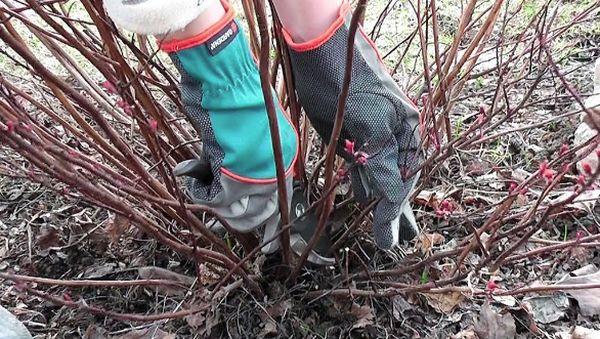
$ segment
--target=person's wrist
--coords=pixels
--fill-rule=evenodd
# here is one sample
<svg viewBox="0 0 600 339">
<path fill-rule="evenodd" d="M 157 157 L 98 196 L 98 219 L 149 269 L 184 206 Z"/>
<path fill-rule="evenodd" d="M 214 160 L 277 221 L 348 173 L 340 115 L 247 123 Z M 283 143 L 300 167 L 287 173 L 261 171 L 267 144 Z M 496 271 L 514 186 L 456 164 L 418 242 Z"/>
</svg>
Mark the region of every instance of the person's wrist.
<svg viewBox="0 0 600 339">
<path fill-rule="evenodd" d="M 220 0 L 206 0 L 205 10 L 196 18 L 182 29 L 162 35 L 157 35 L 158 39 L 166 41 L 173 40 L 183 40 L 198 35 L 219 21 L 226 13 L 224 6 Z"/>
</svg>

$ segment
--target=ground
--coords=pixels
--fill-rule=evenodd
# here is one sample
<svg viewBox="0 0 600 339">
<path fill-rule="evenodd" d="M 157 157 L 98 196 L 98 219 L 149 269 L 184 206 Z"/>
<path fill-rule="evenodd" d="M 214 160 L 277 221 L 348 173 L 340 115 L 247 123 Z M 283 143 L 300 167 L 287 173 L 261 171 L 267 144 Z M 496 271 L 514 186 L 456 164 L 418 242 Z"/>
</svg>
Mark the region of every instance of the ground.
<svg viewBox="0 0 600 339">
<path fill-rule="evenodd" d="M 414 202 L 424 237 L 388 254 L 377 250 L 368 235 L 368 229 L 361 231 L 339 251 L 340 267 L 308 267 L 294 287 L 284 286 L 277 266 L 278 258 L 262 256 L 253 263 L 267 296 L 261 301 L 243 286 L 231 285 L 227 293 L 209 298 L 211 287 L 219 281 L 217 269 L 207 264 L 196 267 L 192 261 L 169 250 L 112 213 L 83 201 L 76 192 L 61 189 L 53 190 L 20 177 L 0 176 L 0 271 L 56 279 L 128 280 L 139 278 L 191 279 L 195 288 L 188 290 L 149 287 L 111 288 L 70 288 L 38 285 L 42 291 L 74 301 L 85 303 L 121 313 L 151 314 L 186 309 L 208 302 L 212 305 L 208 310 L 180 319 L 144 323 L 119 320 L 57 305 L 22 291 L 19 286 L 3 281 L 0 287 L 0 304 L 13 312 L 37 338 L 96 338 L 313 337 L 474 338 L 486 328 L 499 325 L 494 336 L 500 338 L 509 325 L 494 318 L 486 322 L 488 309 L 500 310 L 513 318 L 518 338 L 542 337 L 550 338 L 577 325 L 600 331 L 599 314 L 585 316 L 577 301 L 562 292 L 500 298 L 492 294 L 470 294 L 468 288 L 484 288 L 492 275 L 499 288 L 529 286 L 538 282 L 555 282 L 577 269 L 591 265 L 600 266 L 600 244 L 596 243 L 517 262 L 499 272 L 482 271 L 458 284 L 463 290 L 442 294 L 413 293 L 381 298 L 357 296 L 316 296 L 310 292 L 340 288 L 370 289 L 373 285 L 363 282 L 348 284 L 345 277 L 365 271 L 396 267 L 399 260 L 406 265 L 427 257 L 436 251 L 456 246 L 454 239 L 461 239 L 485 221 L 487 207 L 492 206 L 503 197 L 510 182 L 506 172 L 534 173 L 542 159 L 552 158 L 564 144 L 571 144 L 580 118 L 574 116 L 501 137 L 485 148 L 457 152 L 441 166 Z M 559 65 L 579 93 L 591 93 L 593 61 L 600 55 L 598 31 L 593 27 L 587 30 L 570 32 L 569 40 L 576 41 Z M 509 129 L 545 120 L 576 108 L 574 101 L 561 97 L 565 90 L 552 78 L 545 78 L 535 92 L 530 106 L 523 109 L 518 117 L 502 128 Z M 597 206 L 591 210 L 570 212 L 550 220 L 526 247 L 575 239 L 581 231 L 591 234 L 600 234 L 600 210 Z M 490 92 L 498 76 L 490 72 L 469 80 L 453 112 L 453 128 L 458 132 L 476 118 L 480 106 L 489 104 Z M 446 277 L 451 263 L 440 261 L 421 272 L 394 278 L 387 283 L 425 283 Z M 393 46 L 395 34 L 402 34 L 396 25 L 388 25 L 377 42 L 384 52 Z M 441 197 L 451 200 L 458 207 L 446 218 L 440 218 L 432 204 Z M 25 164 L 21 158 L 3 145 L 0 152 L 4 164 Z M 507 95 L 516 99 L 524 95 L 533 80 L 526 78 Z M 444 2 L 442 21 L 452 25 L 453 6 Z M 560 317 L 551 321 L 532 309 L 536 305 Z M 521 203 L 525 207 L 541 190 L 533 186 Z M 419 51 L 411 51 L 403 67 L 409 67 Z M 398 11 L 395 23 L 407 20 L 406 12 Z M 379 13 L 385 2 L 373 5 L 372 13 Z M 471 254 L 466 262 L 478 262 L 478 254 Z M 502 228 L 509 229 L 517 221 L 511 220 Z M 394 53 L 385 60 L 393 67 Z M 574 170 L 569 174 L 572 181 L 577 177 Z M 367 29 L 375 18 L 368 16 Z"/>
</svg>

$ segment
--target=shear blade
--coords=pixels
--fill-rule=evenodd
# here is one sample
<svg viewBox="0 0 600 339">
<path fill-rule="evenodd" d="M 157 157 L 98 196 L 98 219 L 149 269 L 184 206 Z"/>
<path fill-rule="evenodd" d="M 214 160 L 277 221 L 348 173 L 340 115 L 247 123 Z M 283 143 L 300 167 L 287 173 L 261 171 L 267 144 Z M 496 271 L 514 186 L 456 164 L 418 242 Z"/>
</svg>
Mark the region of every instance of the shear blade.
<svg viewBox="0 0 600 339">
<path fill-rule="evenodd" d="M 194 159 L 180 162 L 173 170 L 174 175 L 179 177 L 184 176 L 190 177 L 194 178 L 207 185 L 211 183 L 214 177 L 213 176 L 211 167 L 209 162 L 201 159 Z"/>
<path fill-rule="evenodd" d="M 292 233 L 291 242 L 292 248 L 296 254 L 301 255 L 306 248 L 318 226 L 318 217 L 315 210 L 309 210 L 310 206 L 305 191 L 298 182 L 294 186 L 291 208 L 292 216 L 295 221 L 292 225 Z M 335 262 L 334 258 L 325 256 L 331 247 L 331 241 L 326 231 L 318 240 L 312 252 L 309 256 L 309 261 L 319 265 L 330 265 Z"/>
</svg>

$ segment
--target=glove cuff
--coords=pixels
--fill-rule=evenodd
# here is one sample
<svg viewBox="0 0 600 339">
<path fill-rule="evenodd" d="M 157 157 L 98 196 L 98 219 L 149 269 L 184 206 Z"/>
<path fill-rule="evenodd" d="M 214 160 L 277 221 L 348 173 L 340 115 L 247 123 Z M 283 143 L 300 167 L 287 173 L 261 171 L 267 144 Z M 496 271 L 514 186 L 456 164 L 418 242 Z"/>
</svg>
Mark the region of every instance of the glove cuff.
<svg viewBox="0 0 600 339">
<path fill-rule="evenodd" d="M 231 5 L 226 1 L 221 1 L 222 4 L 226 12 L 224 16 L 217 22 L 198 35 L 193 36 L 189 38 L 180 40 L 176 39 L 160 43 L 160 49 L 167 53 L 171 53 L 195 47 L 206 43 L 211 39 L 218 35 L 219 32 L 226 30 L 227 27 L 230 26 L 237 31 L 237 26 L 232 24 L 235 18 L 235 11 Z"/>
<path fill-rule="evenodd" d="M 320 47 L 332 38 L 335 33 L 346 23 L 346 18 L 351 14 L 351 8 L 350 4 L 345 0 L 340 8 L 339 14 L 336 20 L 331 24 L 329 28 L 318 37 L 308 41 L 299 43 L 295 42 L 294 41 L 289 31 L 283 26 L 282 31 L 285 40 L 288 45 L 293 50 L 297 52 L 305 52 L 309 51 L 314 50 Z"/>
<path fill-rule="evenodd" d="M 213 2 L 218 0 L 109 0 L 104 1 L 105 8 L 110 18 L 120 27 L 139 34 L 150 35 L 164 34 L 183 29 L 196 18 Z"/>
</svg>

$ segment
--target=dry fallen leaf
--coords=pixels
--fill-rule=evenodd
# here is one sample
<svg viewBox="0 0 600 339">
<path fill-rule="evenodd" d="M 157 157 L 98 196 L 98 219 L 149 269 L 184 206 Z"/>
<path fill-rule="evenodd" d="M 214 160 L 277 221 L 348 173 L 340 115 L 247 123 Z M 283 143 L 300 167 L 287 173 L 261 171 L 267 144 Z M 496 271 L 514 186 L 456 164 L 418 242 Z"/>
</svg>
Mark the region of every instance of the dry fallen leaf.
<svg viewBox="0 0 600 339">
<path fill-rule="evenodd" d="M 539 296 L 526 298 L 522 301 L 527 307 L 529 311 L 537 323 L 548 324 L 558 320 L 564 316 L 565 316 L 565 312 L 569 307 L 569 302 L 567 298 L 564 294 L 555 294 L 557 295 Z"/>
<path fill-rule="evenodd" d="M 474 159 L 473 161 L 468 164 L 466 168 L 467 172 L 465 175 L 476 176 L 484 175 L 486 173 L 493 169 L 492 168 L 490 164 L 481 160 L 477 159 Z"/>
<path fill-rule="evenodd" d="M 199 312 L 189 315 L 184 318 L 189 327 L 193 329 L 193 333 L 199 338 L 205 338 L 210 337 L 212 330 L 216 326 L 221 322 L 221 318 L 219 310 L 211 309 L 207 304 L 207 310 Z"/>
<path fill-rule="evenodd" d="M 445 293 L 433 294 L 423 293 L 429 305 L 434 308 L 438 312 L 444 314 L 451 314 L 464 298 L 463 294 L 459 292 L 449 292 Z"/>
<path fill-rule="evenodd" d="M 450 339 L 479 339 L 477 335 L 473 329 L 471 328 L 464 330 L 450 337 Z"/>
<path fill-rule="evenodd" d="M 116 243 L 124 232 L 130 227 L 130 220 L 123 216 L 116 214 L 111 216 L 104 230 L 112 243 Z"/>
<path fill-rule="evenodd" d="M 434 208 L 439 205 L 439 202 L 444 199 L 444 194 L 440 192 L 429 191 L 427 190 L 422 190 L 415 199 L 415 203 L 417 203 L 417 204 Z"/>
<path fill-rule="evenodd" d="M 579 326 L 576 327 L 569 331 L 561 332 L 557 333 L 557 338 L 560 339 L 600 339 L 600 331 L 594 330 Z"/>
<path fill-rule="evenodd" d="M 108 331 L 105 330 L 105 329 L 95 325 L 89 325 L 82 337 L 84 339 L 110 339 L 108 335 Z"/>
<path fill-rule="evenodd" d="M 97 266 L 93 266 L 86 269 L 83 275 L 83 278 L 88 279 L 97 279 L 102 278 L 110 274 L 114 273 L 117 268 L 117 264 L 115 263 L 108 263 L 101 265 Z"/>
<path fill-rule="evenodd" d="M 267 308 L 267 312 L 272 318 L 276 318 L 285 317 L 285 316 L 292 307 L 292 303 L 289 299 L 288 300 L 284 300 L 277 303 Z"/>
<path fill-rule="evenodd" d="M 515 201 L 515 205 L 519 207 L 521 207 L 526 206 L 529 202 L 529 201 L 528 197 L 524 194 L 519 194 L 516 199 Z"/>
<path fill-rule="evenodd" d="M 492 299 L 498 303 L 506 306 L 513 307 L 517 304 L 517 301 L 515 297 L 509 295 L 505 296 L 502 296 L 492 295 Z"/>
<path fill-rule="evenodd" d="M 365 328 L 373 324 L 373 321 L 375 317 L 373 309 L 369 305 L 361 306 L 353 302 L 350 313 L 357 318 L 357 320 L 352 327 L 352 329 L 356 329 Z"/>
<path fill-rule="evenodd" d="M 473 180 L 478 183 L 486 184 L 490 187 L 496 190 L 503 191 L 505 187 L 504 180 L 495 172 L 493 172 L 488 174 L 475 177 Z"/>
<path fill-rule="evenodd" d="M 577 300 L 581 313 L 585 316 L 600 315 L 600 289 L 583 289 L 581 290 L 572 290 L 566 291 L 567 293 Z M 557 285 L 573 285 L 596 284 L 600 284 L 600 271 L 596 268 L 596 273 L 584 274 L 576 276 L 567 275 L 555 284 Z"/>
<path fill-rule="evenodd" d="M 437 233 L 430 234 L 426 233 L 422 233 L 419 238 L 419 241 L 417 246 L 421 251 L 423 253 L 429 253 L 432 249 L 435 246 L 443 244 L 445 241 L 445 239 L 441 234 Z"/>
<path fill-rule="evenodd" d="M 264 326 L 259 335 L 260 338 L 270 337 L 274 337 L 278 334 L 277 325 L 270 317 L 269 319 L 268 319 L 264 322 Z"/>
<path fill-rule="evenodd" d="M 41 229 L 40 235 L 36 238 L 36 243 L 43 251 L 51 247 L 54 247 L 58 245 L 60 241 L 60 236 L 58 231 L 55 227 L 51 226 L 46 226 Z"/>
<path fill-rule="evenodd" d="M 192 314 L 185 317 L 185 320 L 190 327 L 194 329 L 198 329 L 205 325 L 206 319 L 204 312 L 197 312 L 199 313 Z"/>
<path fill-rule="evenodd" d="M 591 212 L 600 198 L 600 189 L 594 189 L 583 192 L 571 203 L 567 205 L 568 207 L 591 213 Z M 567 200 L 573 195 L 573 192 L 567 192 L 552 200 L 552 204 L 557 204 Z"/>
<path fill-rule="evenodd" d="M 487 300 L 482 307 L 478 320 L 475 325 L 475 331 L 480 338 L 493 339 L 506 339 L 515 338 L 516 334 L 516 325 L 514 319 L 510 313 L 502 314 L 495 312 L 491 307 Z"/>
<path fill-rule="evenodd" d="M 589 263 L 593 259 L 595 250 L 593 248 L 585 247 L 571 247 L 569 251 L 568 250 L 568 255 L 570 259 L 577 262 L 581 264 Z"/>
<path fill-rule="evenodd" d="M 404 313 L 408 310 L 412 309 L 412 307 L 406 300 L 403 296 L 399 295 L 392 297 L 393 313 L 394 318 L 399 321 L 402 321 L 404 318 Z"/>
<path fill-rule="evenodd" d="M 517 168 L 519 169 L 514 170 L 512 174 L 512 178 L 517 182 L 521 182 L 527 180 L 527 178 L 531 177 L 532 173 L 529 172 L 521 168 Z"/>
<path fill-rule="evenodd" d="M 203 286 L 206 286 L 218 283 L 221 279 L 221 276 L 216 272 L 209 266 L 204 263 L 198 265 L 197 272 L 200 282 Z"/>
</svg>

